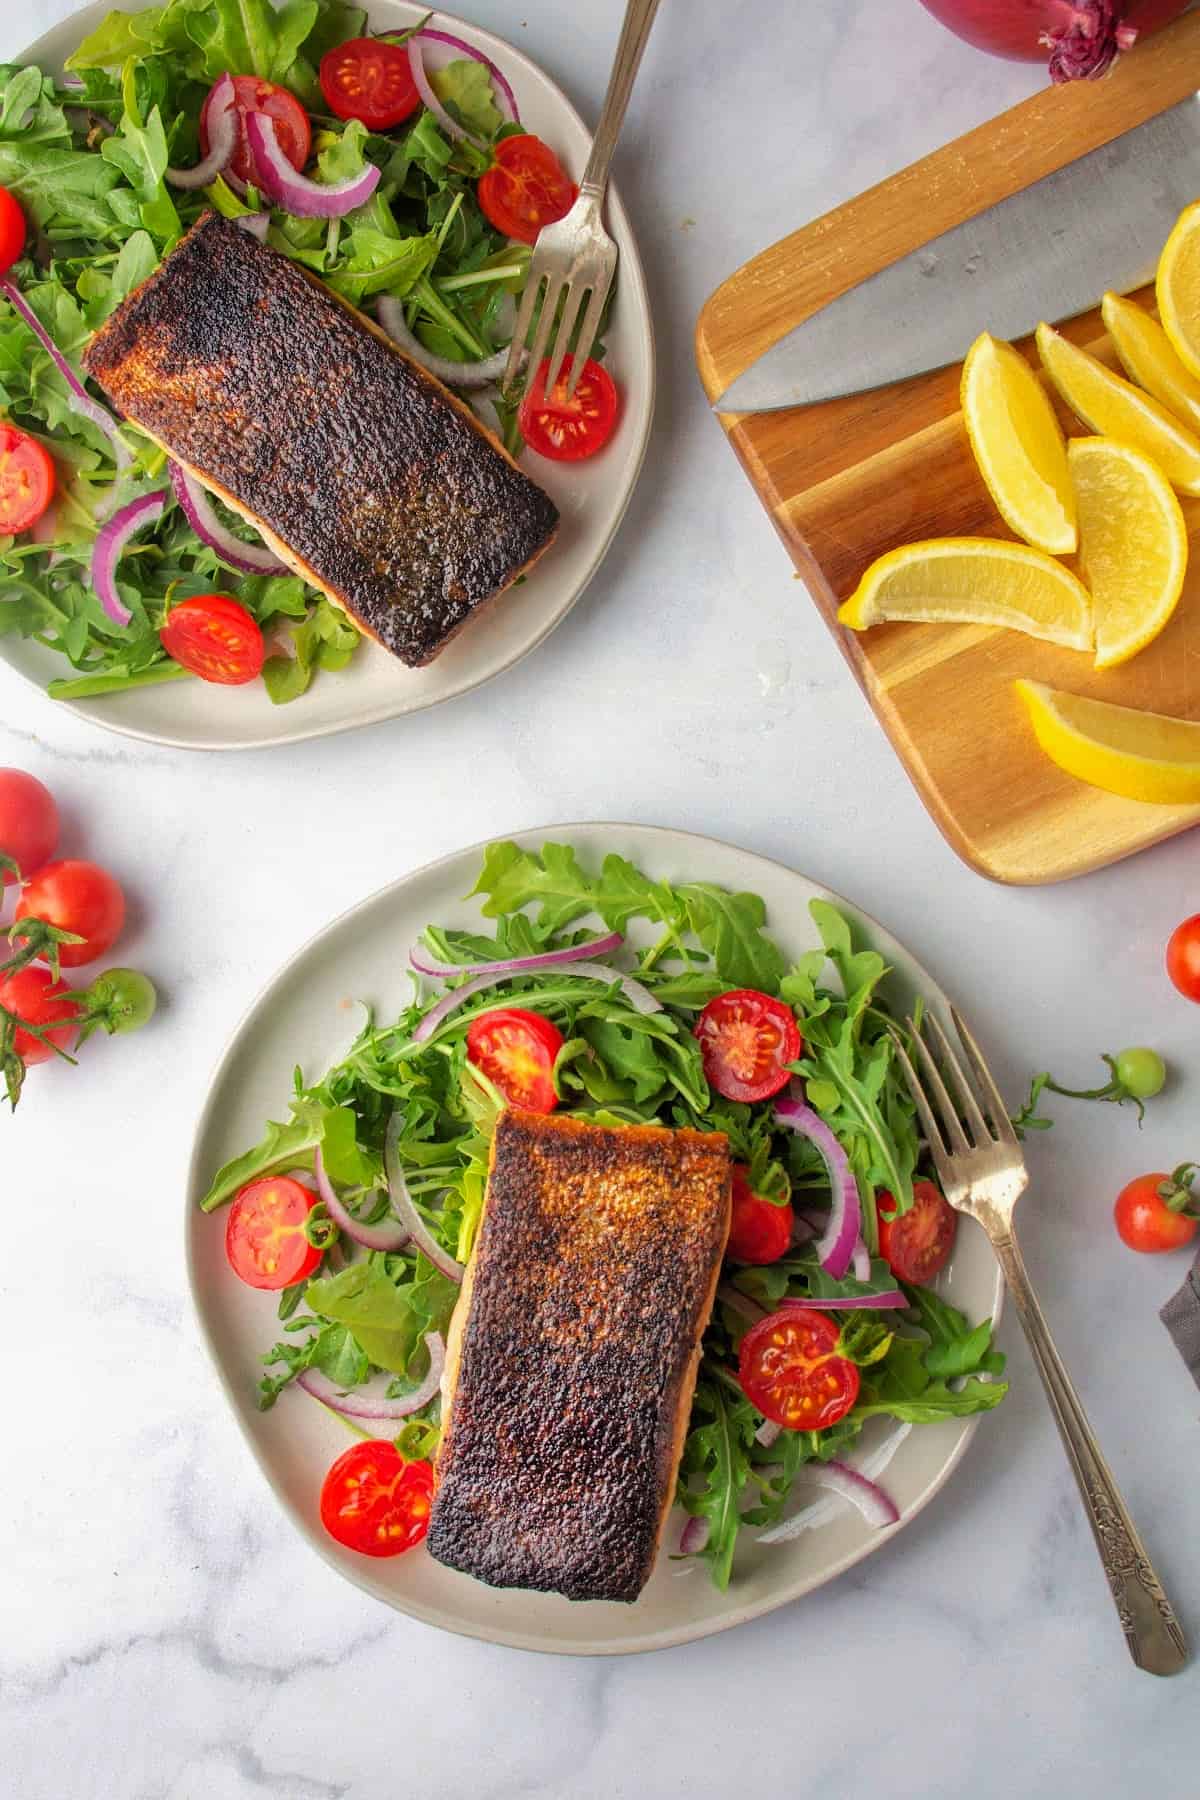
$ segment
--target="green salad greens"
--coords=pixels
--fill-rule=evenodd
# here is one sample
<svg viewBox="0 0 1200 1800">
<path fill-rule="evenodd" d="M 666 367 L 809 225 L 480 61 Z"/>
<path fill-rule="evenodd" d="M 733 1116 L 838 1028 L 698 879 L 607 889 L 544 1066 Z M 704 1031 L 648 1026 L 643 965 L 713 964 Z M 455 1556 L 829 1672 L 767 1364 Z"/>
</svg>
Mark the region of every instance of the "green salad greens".
<svg viewBox="0 0 1200 1800">
<path fill-rule="evenodd" d="M 456 360 L 480 359 L 505 346 L 511 335 L 512 299 L 528 274 L 529 250 L 493 229 L 476 203 L 476 184 L 499 138 L 517 130 L 499 111 L 487 68 L 464 58 L 428 72 L 442 107 L 480 143 L 450 141 L 426 108 L 380 135 L 329 114 L 316 74 L 323 53 L 366 29 L 365 11 L 342 0 L 290 0 L 277 10 L 268 0 L 169 0 L 165 6 L 110 14 L 70 57 L 66 77 L 0 64 L 0 184 L 19 200 L 30 228 L 26 251 L 7 274 L 80 381 L 80 355 L 89 337 L 209 207 L 234 217 L 266 208 L 253 186 L 243 200 L 221 176 L 200 192 L 170 185 L 167 168 L 191 168 L 201 159 L 200 112 L 214 81 L 225 73 L 256 76 L 287 88 L 308 110 L 313 133 L 309 178 L 337 183 L 375 163 L 382 176 L 369 201 L 341 218 L 301 218 L 273 209 L 266 241 L 361 307 L 386 294 L 402 302 L 410 330 L 435 355 Z M 130 423 L 114 438 L 72 405 L 71 387 L 34 331 L 0 294 L 0 414 L 49 448 L 58 474 L 58 499 L 32 532 L 0 539 L 0 634 L 36 639 L 66 657 L 75 674 L 51 682 L 49 692 L 60 699 L 101 695 L 187 675 L 162 648 L 158 632 L 170 603 L 213 590 L 233 593 L 268 635 L 264 680 L 273 701 L 288 702 L 306 691 L 315 670 L 345 667 L 361 639 L 344 614 L 295 575 L 232 576 L 219 555 L 196 535 L 170 493 L 164 453 Z M 128 546 L 120 563 L 118 593 L 132 620 L 123 628 L 106 615 L 93 589 L 89 567 L 98 530 L 119 508 L 157 490 L 168 496 L 161 518 Z M 508 448 L 520 448 L 515 411 L 500 398 L 496 413 Z M 249 528 L 217 504 L 221 524 L 244 538 Z"/>
<path fill-rule="evenodd" d="M 762 899 L 704 882 L 665 884 L 613 853 L 593 873 L 570 845 L 546 843 L 539 854 L 501 841 L 488 847 L 475 889 L 489 930 L 427 926 L 422 950 L 432 963 L 484 966 L 594 941 L 596 926 L 621 934 L 637 923 L 640 953 L 627 943 L 606 955 L 613 980 L 590 978 L 570 963 L 507 974 L 441 1015 L 420 1042 L 414 1035 L 424 1016 L 466 979 L 413 977 L 414 997 L 395 1020 L 369 1019 L 343 1061 L 313 1084 L 297 1069 L 289 1119 L 268 1125 L 261 1142 L 216 1171 L 201 1206 L 215 1210 L 261 1177 L 312 1170 L 318 1149 L 337 1196 L 364 1225 L 391 1217 L 384 1148 L 391 1120 L 407 1190 L 438 1245 L 461 1263 L 469 1257 L 483 1208 L 491 1135 L 505 1097 L 467 1054 L 471 1022 L 500 1006 L 536 1012 L 562 1034 L 552 1076 L 558 1105 L 576 1117 L 614 1126 L 650 1123 L 724 1133 L 754 1195 L 805 1214 L 832 1202 L 826 1165 L 810 1138 L 780 1126 L 772 1099 L 745 1105 L 721 1097 L 709 1084 L 694 1026 L 703 1007 L 731 989 L 752 988 L 790 1004 L 804 1042 L 791 1076 L 846 1151 L 858 1191 L 869 1268 L 836 1280 L 818 1261 L 812 1236 L 758 1267 L 727 1257 L 707 1334 L 679 1478 L 678 1504 L 707 1527 L 701 1553 L 719 1587 L 728 1584 L 739 1533 L 775 1522 L 794 1505 L 803 1467 L 844 1455 L 869 1419 L 882 1415 L 916 1426 L 996 1407 L 1006 1392 L 989 1320 L 974 1324 L 929 1288 L 905 1288 L 905 1306 L 879 1311 L 839 1310 L 839 1300 L 897 1293 L 896 1277 L 878 1253 L 876 1194 L 888 1190 L 901 1216 L 914 1205 L 913 1178 L 928 1171 L 894 1048 L 900 1031 L 886 999 L 887 966 L 833 906 L 814 900 L 810 909 L 822 946 L 791 965 L 768 933 Z M 446 1334 L 459 1287 L 411 1245 L 398 1252 L 368 1251 L 337 1232 L 319 1202 L 309 1215 L 308 1240 L 323 1250 L 320 1270 L 284 1292 L 278 1310 L 284 1333 L 266 1355 L 259 1404 L 269 1408 L 302 1371 L 314 1367 L 345 1392 L 386 1371 L 393 1396 L 412 1391 L 430 1369 L 426 1333 Z M 814 1300 L 839 1326 L 838 1353 L 857 1364 L 861 1385 L 853 1409 L 827 1429 L 762 1432 L 766 1421 L 738 1380 L 738 1350 L 748 1328 L 788 1298 Z M 430 1457 L 438 1442 L 441 1400 L 436 1396 L 405 1422 L 396 1442 L 406 1457 Z M 630 973 L 660 1005 L 639 1011 L 620 980 Z"/>
</svg>

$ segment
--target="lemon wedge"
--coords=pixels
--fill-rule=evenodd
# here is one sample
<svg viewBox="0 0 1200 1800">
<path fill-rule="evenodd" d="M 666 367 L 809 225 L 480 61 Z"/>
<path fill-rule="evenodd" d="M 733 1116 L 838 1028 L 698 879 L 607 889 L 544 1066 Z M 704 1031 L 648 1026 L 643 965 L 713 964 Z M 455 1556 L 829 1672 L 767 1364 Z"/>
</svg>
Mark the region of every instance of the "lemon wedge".
<svg viewBox="0 0 1200 1800">
<path fill-rule="evenodd" d="M 1181 506 L 1165 476 L 1152 460 L 1130 446 L 1102 437 L 1071 439 L 1067 454 L 1078 505 L 1081 573 L 1093 597 L 1097 669 L 1109 668 L 1129 660 L 1162 631 L 1178 604 L 1187 567 L 1188 536 Z"/>
<path fill-rule="evenodd" d="M 1124 797 L 1156 804 L 1200 804 L 1200 723 L 1084 698 L 1028 680 L 1019 680 L 1014 685 L 1027 709 L 1040 746 L 1061 769 L 1086 783 Z"/>
<path fill-rule="evenodd" d="M 904 545 L 883 555 L 867 570 L 854 594 L 839 608 L 839 620 L 854 631 L 887 621 L 962 623 L 1015 629 L 1059 645 L 1080 650 L 1093 649 L 1092 604 L 1086 589 L 1070 570 L 1040 550 L 1021 544 L 985 538 L 944 538 Z"/>
<path fill-rule="evenodd" d="M 1102 302 L 1102 317 L 1127 374 L 1193 430 L 1200 432 L 1200 378 L 1192 374 L 1176 352 L 1161 324 L 1136 303 L 1108 292 Z"/>
<path fill-rule="evenodd" d="M 1056 554 L 1071 554 L 1077 547 L 1075 507 L 1063 436 L 1053 407 L 1039 379 L 1024 358 L 1007 343 L 985 332 L 974 342 L 965 360 L 961 385 L 961 404 L 966 427 L 978 467 L 1001 515 L 1015 533 L 1037 547 Z"/>
<path fill-rule="evenodd" d="M 1200 494 L 1200 441 L 1155 400 L 1043 323 L 1037 329 L 1037 345 L 1045 368 L 1065 401 L 1095 432 L 1115 438 L 1145 452 L 1157 462 L 1173 486 L 1188 494 Z"/>
<path fill-rule="evenodd" d="M 1160 317 L 1168 337 L 1179 357 L 1192 374 L 1200 377 L 1200 201 L 1184 210 L 1177 221 L 1161 254 L 1156 279 L 1156 295 Z"/>
</svg>

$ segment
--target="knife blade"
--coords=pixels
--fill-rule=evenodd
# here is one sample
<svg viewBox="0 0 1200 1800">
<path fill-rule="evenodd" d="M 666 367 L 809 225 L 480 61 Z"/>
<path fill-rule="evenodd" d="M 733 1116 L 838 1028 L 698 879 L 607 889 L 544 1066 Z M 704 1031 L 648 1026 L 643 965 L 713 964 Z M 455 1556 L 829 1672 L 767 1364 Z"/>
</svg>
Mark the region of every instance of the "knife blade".
<svg viewBox="0 0 1200 1800">
<path fill-rule="evenodd" d="M 801 406 L 874 389 L 960 361 L 981 331 L 1010 340 L 1030 334 L 1041 320 L 1067 320 L 1097 304 L 1106 289 L 1126 293 L 1151 279 L 1162 247 L 1180 212 L 1200 194 L 1200 92 L 932 240 L 849 289 L 767 349 L 713 404 L 718 412 L 761 412 Z"/>
</svg>

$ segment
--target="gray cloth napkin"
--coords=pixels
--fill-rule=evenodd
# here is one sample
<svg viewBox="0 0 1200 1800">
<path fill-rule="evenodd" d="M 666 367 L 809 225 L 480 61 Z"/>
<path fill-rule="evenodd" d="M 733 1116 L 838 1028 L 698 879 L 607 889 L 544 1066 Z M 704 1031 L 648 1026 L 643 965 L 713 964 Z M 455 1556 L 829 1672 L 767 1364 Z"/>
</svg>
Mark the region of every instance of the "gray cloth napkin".
<svg viewBox="0 0 1200 1800">
<path fill-rule="evenodd" d="M 1200 1387 L 1200 1253 L 1181 1287 L 1160 1310 L 1160 1317 L 1196 1383 Z"/>
</svg>

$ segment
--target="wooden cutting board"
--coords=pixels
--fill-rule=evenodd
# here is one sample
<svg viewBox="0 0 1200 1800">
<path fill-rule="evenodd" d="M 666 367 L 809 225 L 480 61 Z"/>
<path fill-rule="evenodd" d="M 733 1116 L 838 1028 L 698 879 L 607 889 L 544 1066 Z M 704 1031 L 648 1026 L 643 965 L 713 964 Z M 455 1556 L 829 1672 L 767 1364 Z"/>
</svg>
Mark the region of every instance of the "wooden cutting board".
<svg viewBox="0 0 1200 1800">
<path fill-rule="evenodd" d="M 982 534 L 1009 537 L 974 465 L 958 404 L 958 366 L 864 395 L 772 414 L 721 416 L 730 441 L 869 700 L 941 830 L 963 859 L 992 879 L 1041 884 L 1096 869 L 1200 822 L 1200 807 L 1150 806 L 1104 794 L 1060 773 L 1039 751 L 1011 685 L 1019 675 L 1120 704 L 1200 719 L 1200 501 L 1186 501 L 1194 567 L 1175 618 L 1157 641 L 1126 667 L 1097 675 L 1088 658 L 1014 633 L 976 628 L 890 625 L 857 635 L 839 627 L 835 611 L 875 557 L 905 541 L 940 535 Z M 697 360 L 704 385 L 712 401 L 775 340 L 850 287 L 937 235 L 1200 89 L 1200 14 L 1192 13 L 1129 55 L 1105 81 L 1050 88 L 779 242 L 735 273 L 707 302 L 697 326 Z M 1096 311 L 1070 324 L 1067 335 L 1116 364 Z M 986 290 L 980 292 L 979 329 L 988 326 Z M 1063 409 L 1064 426 L 1076 433 L 1086 429 Z"/>
</svg>

